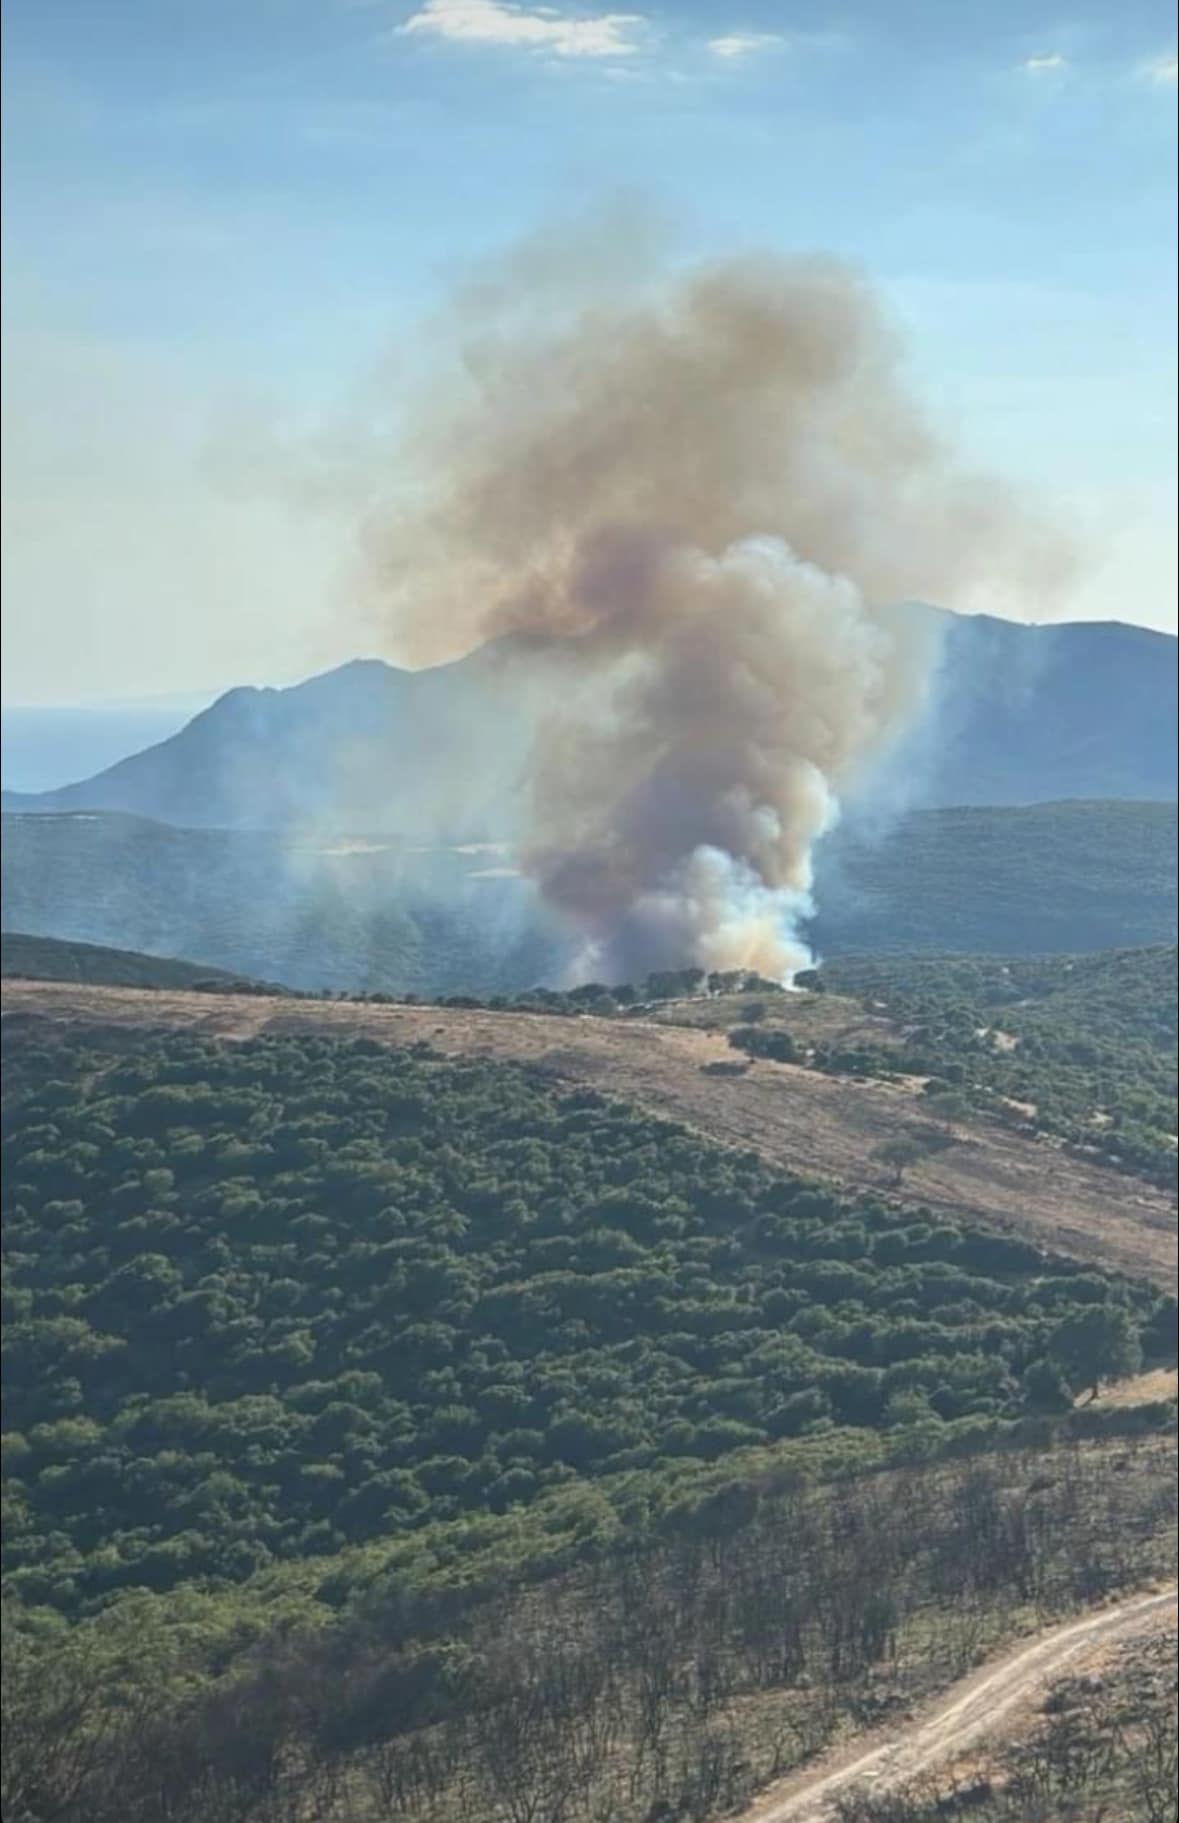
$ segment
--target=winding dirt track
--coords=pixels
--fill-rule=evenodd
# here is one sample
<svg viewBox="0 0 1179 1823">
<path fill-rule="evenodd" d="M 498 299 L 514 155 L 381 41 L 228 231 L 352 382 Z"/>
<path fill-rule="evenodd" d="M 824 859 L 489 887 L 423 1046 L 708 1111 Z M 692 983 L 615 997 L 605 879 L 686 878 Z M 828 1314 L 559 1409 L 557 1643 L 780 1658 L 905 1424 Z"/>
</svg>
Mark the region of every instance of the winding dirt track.
<svg viewBox="0 0 1179 1823">
<path fill-rule="evenodd" d="M 706 1066 L 734 1059 L 723 1035 L 644 1020 L 569 1019 L 491 1011 L 339 1003 L 4 980 L 5 1015 L 128 1028 L 181 1028 L 228 1039 L 309 1031 L 371 1037 L 398 1046 L 425 1039 L 444 1054 L 501 1058 L 523 1063 L 558 1081 L 590 1085 L 687 1124 L 712 1140 L 757 1151 L 773 1164 L 847 1188 L 882 1187 L 881 1166 L 873 1155 L 881 1143 L 929 1123 L 913 1090 L 902 1085 L 831 1078 L 793 1066 L 760 1061 L 743 1076 L 709 1075 Z M 1051 1249 L 1147 1277 L 1170 1288 L 1177 1273 L 1175 1200 L 1159 1189 L 1069 1155 L 1052 1144 L 981 1121 L 960 1124 L 955 1145 L 914 1167 L 905 1179 L 904 1200 L 1011 1232 Z"/>
<path fill-rule="evenodd" d="M 834 1799 L 855 1788 L 884 1793 L 996 1740 L 1016 1713 L 1043 1696 L 1046 1686 L 1095 1649 L 1123 1642 L 1159 1625 L 1174 1624 L 1177 1591 L 1173 1587 L 1163 1592 L 1137 1596 L 1056 1629 L 950 1688 L 901 1735 L 864 1737 L 802 1775 L 794 1775 L 758 1801 L 748 1815 L 748 1823 L 829 1823 Z"/>
</svg>

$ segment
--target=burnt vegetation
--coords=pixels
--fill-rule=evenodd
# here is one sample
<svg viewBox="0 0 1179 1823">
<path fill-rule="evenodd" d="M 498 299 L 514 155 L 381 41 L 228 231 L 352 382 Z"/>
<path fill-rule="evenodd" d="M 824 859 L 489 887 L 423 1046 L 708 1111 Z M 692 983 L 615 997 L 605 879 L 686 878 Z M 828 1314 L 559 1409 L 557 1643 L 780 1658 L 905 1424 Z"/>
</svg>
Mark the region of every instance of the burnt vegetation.
<svg viewBox="0 0 1179 1823">
<path fill-rule="evenodd" d="M 1174 1504 L 1173 1453 L 1147 1441 L 1007 1453 L 814 1485 L 794 1476 L 736 1479 L 667 1506 L 652 1527 L 609 1549 L 581 1548 L 573 1565 L 540 1584 L 492 1555 L 475 1565 L 420 1551 L 369 1564 L 348 1588 L 319 1572 L 302 1593 L 128 1599 L 64 1635 L 29 1629 L 10 1633 L 5 1676 L 4 1815 L 14 1823 L 211 1823 L 287 1823 L 291 1819 L 373 1819 L 375 1823 L 585 1823 L 606 1817 L 660 1823 L 725 1814 L 848 1729 L 900 1718 L 913 1702 L 964 1673 L 1018 1625 L 1036 1625 L 1157 1572 L 1169 1562 Z M 1030 1761 L 1023 1776 L 1059 1788 L 1055 1743 L 1043 1774 Z M 850 1810 L 857 1823 L 893 1823 L 893 1810 Z M 1090 1812 L 1004 1809 L 995 1816 L 1052 1817 Z M 1136 1714 L 1132 1738 L 1155 1745 L 1151 1722 Z M 895 1823 L 942 1813 L 897 1807 Z"/>
<path fill-rule="evenodd" d="M 984 1765 L 926 1778 L 883 1795 L 852 1791 L 835 1806 L 838 1823 L 940 1823 L 961 1817 L 988 1823 L 1176 1823 L 1179 1756 L 1173 1635 L 1135 1645 L 1097 1673 L 1062 1678 L 1052 1686 L 1032 1723 Z"/>
</svg>

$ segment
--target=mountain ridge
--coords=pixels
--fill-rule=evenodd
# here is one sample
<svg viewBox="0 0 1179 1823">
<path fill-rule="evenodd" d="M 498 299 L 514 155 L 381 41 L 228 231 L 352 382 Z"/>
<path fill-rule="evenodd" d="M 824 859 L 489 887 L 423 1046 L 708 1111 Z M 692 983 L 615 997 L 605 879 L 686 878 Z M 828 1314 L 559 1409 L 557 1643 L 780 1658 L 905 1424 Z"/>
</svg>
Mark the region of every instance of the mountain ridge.
<svg viewBox="0 0 1179 1823">
<path fill-rule="evenodd" d="M 189 828 L 287 828 L 304 822 L 460 839 L 504 835 L 528 760 L 530 720 L 551 706 L 553 675 L 528 642 L 508 637 L 438 666 L 410 672 L 379 659 L 356 659 L 286 688 L 239 686 L 224 693 L 171 736 L 75 783 L 42 793 L 4 793 L 5 810 L 121 811 Z M 1168 801 L 1176 797 L 1176 638 L 1117 621 L 1028 625 L 929 609 L 945 626 L 943 658 L 929 711 L 894 752 L 882 776 L 912 808 L 972 804 L 1010 805 L 1097 798 Z"/>
</svg>

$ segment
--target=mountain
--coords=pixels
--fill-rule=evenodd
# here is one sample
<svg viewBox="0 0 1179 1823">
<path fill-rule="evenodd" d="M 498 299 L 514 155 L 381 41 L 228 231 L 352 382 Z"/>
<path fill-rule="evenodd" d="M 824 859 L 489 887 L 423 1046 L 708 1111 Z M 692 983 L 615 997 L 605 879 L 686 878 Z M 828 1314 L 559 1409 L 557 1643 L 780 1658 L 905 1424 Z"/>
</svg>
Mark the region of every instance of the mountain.
<svg viewBox="0 0 1179 1823">
<path fill-rule="evenodd" d="M 4 809 L 119 811 L 191 828 L 280 829 L 311 824 L 412 836 L 424 833 L 479 834 L 513 790 L 527 752 L 526 705 L 533 677 L 513 662 L 520 650 L 515 642 L 499 642 L 452 664 L 410 673 L 376 660 L 357 660 L 288 689 L 237 688 L 226 693 L 174 735 L 79 783 L 39 794 L 4 794 Z"/>
<path fill-rule="evenodd" d="M 289 689 L 233 689 L 169 738 L 81 782 L 37 795 L 5 794 L 5 809 L 119 811 L 191 828 L 278 829 L 308 825 L 456 841 L 505 837 L 529 748 L 529 727 L 540 708 L 554 701 L 554 677 L 520 641 L 498 641 L 450 664 L 410 673 L 376 660 L 356 661 Z M 1174 799 L 1176 795 L 1176 639 L 1120 623 L 1039 626 L 945 614 L 944 660 L 928 714 L 895 757 L 886 779 L 890 795 L 909 805 L 1019 805 L 1071 798 Z"/>
<path fill-rule="evenodd" d="M 1029 626 L 992 618 L 947 616 L 943 666 L 932 712 L 915 740 L 933 760 L 920 799 L 929 804 L 1030 804 L 1065 799 L 1131 799 L 1170 801 L 1176 799 L 1177 643 L 1173 636 L 1121 623 L 1071 623 Z"/>
<path fill-rule="evenodd" d="M 518 991 L 558 974 L 568 943 L 505 856 L 471 844 L 443 846 L 224 830 L 187 830 L 121 814 L 8 814 L 3 819 L 3 898 L 6 921 L 15 929 L 79 943 L 117 945 L 164 956 L 199 956 L 218 968 L 296 987 L 419 993 Z M 823 841 L 817 859 L 815 946 L 823 956 L 862 953 L 1065 953 L 1175 941 L 1176 815 L 1170 804 L 1069 803 L 1028 807 L 947 809 L 911 813 L 878 839 L 845 827 Z"/>
</svg>

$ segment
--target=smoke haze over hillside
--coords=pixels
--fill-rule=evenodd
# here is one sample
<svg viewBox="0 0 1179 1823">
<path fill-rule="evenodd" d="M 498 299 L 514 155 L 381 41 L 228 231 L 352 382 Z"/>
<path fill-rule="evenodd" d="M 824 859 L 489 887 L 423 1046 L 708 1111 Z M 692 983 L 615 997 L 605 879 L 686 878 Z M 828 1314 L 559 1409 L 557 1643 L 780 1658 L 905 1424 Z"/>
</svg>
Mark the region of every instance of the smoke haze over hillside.
<svg viewBox="0 0 1179 1823">
<path fill-rule="evenodd" d="M 661 282 L 594 282 L 581 258 L 571 280 L 535 250 L 463 296 L 437 339 L 422 416 L 407 435 L 403 483 L 367 526 L 366 544 L 385 613 L 401 650 L 431 661 L 511 633 L 531 661 L 551 666 L 551 700 L 532 755 L 522 864 L 583 939 L 576 971 L 620 975 L 683 960 L 788 975 L 806 954 L 792 933 L 809 906 L 814 842 L 838 815 L 838 799 L 892 744 L 923 705 L 938 657 L 933 618 L 898 605 L 920 597 L 960 608 L 1042 604 L 1067 567 L 1055 542 L 1022 517 L 1000 485 L 959 473 L 907 394 L 896 340 L 868 288 L 855 273 L 827 260 L 738 260 Z"/>
</svg>

